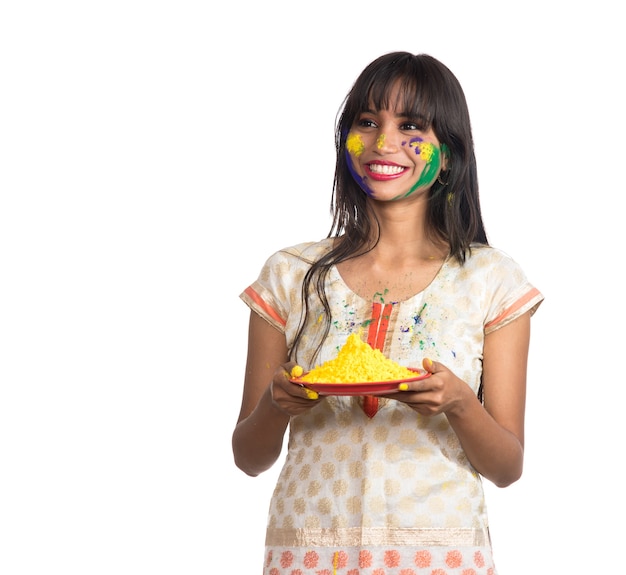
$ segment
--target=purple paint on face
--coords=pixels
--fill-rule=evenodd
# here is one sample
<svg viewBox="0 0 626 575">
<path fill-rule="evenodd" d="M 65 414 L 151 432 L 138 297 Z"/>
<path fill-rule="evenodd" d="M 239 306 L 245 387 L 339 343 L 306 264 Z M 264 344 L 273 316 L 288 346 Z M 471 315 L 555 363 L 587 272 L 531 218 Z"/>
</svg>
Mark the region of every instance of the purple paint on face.
<svg viewBox="0 0 626 575">
<path fill-rule="evenodd" d="M 409 146 L 413 146 L 415 147 L 417 153 L 419 154 L 419 146 L 414 146 L 417 142 L 418 143 L 424 142 L 423 138 L 417 137 L 413 137 L 415 138 L 411 138 L 409 142 Z"/>
<path fill-rule="evenodd" d="M 374 195 L 373 191 L 369 187 L 367 183 L 367 177 L 361 177 L 356 171 L 353 164 L 352 157 L 346 149 L 346 154 L 348 169 L 356 182 L 361 188 L 369 197 L 373 197 Z"/>
</svg>

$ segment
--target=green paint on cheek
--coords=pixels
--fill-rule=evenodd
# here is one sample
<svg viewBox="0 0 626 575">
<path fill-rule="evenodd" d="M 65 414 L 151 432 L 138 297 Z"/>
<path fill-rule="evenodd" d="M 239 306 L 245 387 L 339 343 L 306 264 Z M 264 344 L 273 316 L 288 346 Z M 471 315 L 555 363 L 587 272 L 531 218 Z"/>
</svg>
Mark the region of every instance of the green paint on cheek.
<svg viewBox="0 0 626 575">
<path fill-rule="evenodd" d="M 441 154 L 439 148 L 429 143 L 425 143 L 420 145 L 420 156 L 427 161 L 418 180 L 411 188 L 405 197 L 411 194 L 418 188 L 429 185 L 433 183 L 441 167 Z"/>
<path fill-rule="evenodd" d="M 346 146 L 348 153 L 356 157 L 358 157 L 364 152 L 365 146 L 363 141 L 360 135 L 356 134 L 349 133 L 346 142 Z"/>
</svg>

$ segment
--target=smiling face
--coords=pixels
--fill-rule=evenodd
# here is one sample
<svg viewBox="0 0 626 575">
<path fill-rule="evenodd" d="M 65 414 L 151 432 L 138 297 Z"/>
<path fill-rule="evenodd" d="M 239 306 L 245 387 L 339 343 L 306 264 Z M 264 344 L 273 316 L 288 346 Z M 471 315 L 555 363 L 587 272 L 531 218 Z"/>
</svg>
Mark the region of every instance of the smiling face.
<svg viewBox="0 0 626 575">
<path fill-rule="evenodd" d="M 428 190 L 440 173 L 444 160 L 439 141 L 431 128 L 425 128 L 419 119 L 412 119 L 405 113 L 392 109 L 383 110 L 367 110 L 357 117 L 347 137 L 346 150 L 349 168 L 355 180 L 370 197 L 379 200 L 398 200 Z"/>
</svg>

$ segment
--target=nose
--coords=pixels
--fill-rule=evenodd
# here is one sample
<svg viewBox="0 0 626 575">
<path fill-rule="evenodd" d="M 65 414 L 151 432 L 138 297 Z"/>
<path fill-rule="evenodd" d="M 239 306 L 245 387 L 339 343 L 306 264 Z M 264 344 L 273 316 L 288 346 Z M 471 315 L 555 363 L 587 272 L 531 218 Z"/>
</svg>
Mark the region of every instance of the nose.
<svg viewBox="0 0 626 575">
<path fill-rule="evenodd" d="M 397 136 L 387 130 L 388 131 L 381 131 L 378 136 L 376 142 L 376 149 L 382 154 L 396 153 L 399 149 L 399 146 Z"/>
</svg>

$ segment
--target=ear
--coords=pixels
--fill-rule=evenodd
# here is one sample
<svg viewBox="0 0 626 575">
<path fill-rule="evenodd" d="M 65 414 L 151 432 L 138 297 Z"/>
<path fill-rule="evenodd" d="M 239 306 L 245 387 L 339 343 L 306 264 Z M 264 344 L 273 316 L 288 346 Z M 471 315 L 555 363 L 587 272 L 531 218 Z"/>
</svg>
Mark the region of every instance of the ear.
<svg viewBox="0 0 626 575">
<path fill-rule="evenodd" d="M 441 171 L 445 172 L 448 168 L 450 153 L 448 146 L 445 143 L 440 145 L 441 153 Z"/>
</svg>

